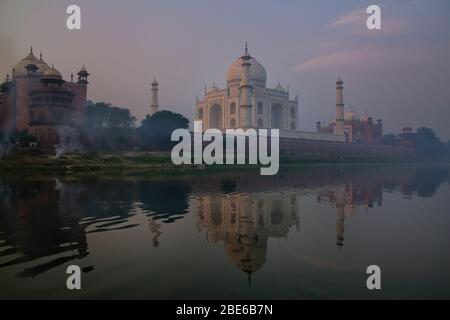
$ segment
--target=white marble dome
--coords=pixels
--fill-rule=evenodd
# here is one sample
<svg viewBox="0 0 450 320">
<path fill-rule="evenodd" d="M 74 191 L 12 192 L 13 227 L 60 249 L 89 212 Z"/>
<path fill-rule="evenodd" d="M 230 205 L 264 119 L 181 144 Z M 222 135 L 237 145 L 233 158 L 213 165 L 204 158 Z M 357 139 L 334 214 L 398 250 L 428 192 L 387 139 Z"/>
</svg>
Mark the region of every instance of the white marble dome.
<svg viewBox="0 0 450 320">
<path fill-rule="evenodd" d="M 252 57 L 250 60 L 251 65 L 250 68 L 250 80 L 255 84 L 266 85 L 267 78 L 266 71 L 262 64 Z M 232 83 L 239 84 L 242 78 L 242 74 L 243 68 L 242 66 L 243 60 L 239 57 L 228 69 L 226 77 L 227 79 L 227 83 L 231 84 Z"/>
<path fill-rule="evenodd" d="M 214 82 L 212 86 L 208 88 L 207 93 L 212 93 L 220 91 L 220 90 L 215 84 Z"/>
<path fill-rule="evenodd" d="M 346 113 L 345 111 L 344 117 L 345 121 L 359 121 L 360 119 L 360 118 L 357 114 L 356 112 L 352 111 L 347 111 Z"/>
</svg>

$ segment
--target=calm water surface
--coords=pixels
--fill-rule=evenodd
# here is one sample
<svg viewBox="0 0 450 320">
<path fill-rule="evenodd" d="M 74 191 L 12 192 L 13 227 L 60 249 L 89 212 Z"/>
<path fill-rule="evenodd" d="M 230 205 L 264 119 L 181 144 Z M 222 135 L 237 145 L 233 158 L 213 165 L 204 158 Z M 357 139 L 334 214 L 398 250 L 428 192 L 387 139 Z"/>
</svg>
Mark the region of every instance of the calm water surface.
<svg viewBox="0 0 450 320">
<path fill-rule="evenodd" d="M 90 179 L 28 177 L 24 179 L 0 178 L 0 298 L 201 298 L 256 298 L 450 298 L 450 171 L 448 167 L 392 165 L 388 166 L 315 166 L 284 170 L 276 177 L 263 177 L 255 173 L 241 173 L 199 174 L 191 176 L 172 176 L 147 179 L 138 178 Z M 366 267 L 372 264 L 380 265 L 382 272 L 382 291 L 373 292 L 366 289 Z M 66 290 L 66 267 L 73 263 L 82 267 L 82 291 Z"/>
</svg>

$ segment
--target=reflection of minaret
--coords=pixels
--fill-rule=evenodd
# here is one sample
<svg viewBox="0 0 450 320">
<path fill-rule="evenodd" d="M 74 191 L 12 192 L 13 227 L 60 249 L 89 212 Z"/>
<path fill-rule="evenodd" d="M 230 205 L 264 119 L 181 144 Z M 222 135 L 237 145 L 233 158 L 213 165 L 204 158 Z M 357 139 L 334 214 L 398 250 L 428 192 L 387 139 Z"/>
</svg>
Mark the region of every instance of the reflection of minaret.
<svg viewBox="0 0 450 320">
<path fill-rule="evenodd" d="M 336 207 L 337 218 L 336 225 L 336 235 L 337 237 L 336 244 L 339 248 L 339 250 L 343 248 L 342 247 L 344 243 L 344 227 L 345 217 L 344 206 L 340 205 Z"/>
<path fill-rule="evenodd" d="M 338 79 L 336 83 L 336 114 L 335 119 L 336 123 L 335 132 L 336 135 L 344 135 L 344 112 L 343 91 L 343 82 L 342 80 L 339 76 Z"/>
<path fill-rule="evenodd" d="M 154 219 L 151 219 L 149 225 L 151 231 L 154 235 L 154 237 L 152 239 L 153 245 L 154 247 L 158 247 L 159 246 L 159 242 L 158 240 L 159 236 L 163 233 L 160 230 L 160 229 L 162 225 L 157 223 L 156 222 Z"/>
<path fill-rule="evenodd" d="M 151 85 L 152 97 L 150 109 L 151 109 L 151 115 L 152 115 L 157 112 L 158 112 L 159 107 L 158 102 L 158 83 L 155 78 Z"/>
<path fill-rule="evenodd" d="M 341 186 L 341 187 L 337 189 L 335 194 L 336 196 L 336 203 L 335 201 L 336 211 L 336 244 L 341 250 L 344 243 L 344 227 L 345 217 L 346 195 L 346 190 L 345 186 Z"/>
<path fill-rule="evenodd" d="M 248 52 L 247 43 L 245 45 L 245 54 L 241 57 L 242 61 L 242 65 L 243 69 L 241 82 L 239 87 L 241 100 L 240 101 L 240 105 L 239 109 L 240 111 L 241 127 L 247 128 L 252 126 L 252 101 L 251 103 L 253 86 L 250 83 L 250 70 L 251 62 L 250 64 L 251 57 Z"/>
</svg>

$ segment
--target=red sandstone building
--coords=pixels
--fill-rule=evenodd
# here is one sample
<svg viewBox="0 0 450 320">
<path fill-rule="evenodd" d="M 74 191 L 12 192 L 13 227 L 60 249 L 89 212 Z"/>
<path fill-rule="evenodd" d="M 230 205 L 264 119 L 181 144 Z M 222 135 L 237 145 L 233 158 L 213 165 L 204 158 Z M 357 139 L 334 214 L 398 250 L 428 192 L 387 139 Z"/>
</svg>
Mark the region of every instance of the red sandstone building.
<svg viewBox="0 0 450 320">
<path fill-rule="evenodd" d="M 382 137 L 382 120 L 378 119 L 375 123 L 372 117 L 366 114 L 367 115 L 361 117 L 357 115 L 357 113 L 351 110 L 344 113 L 343 90 L 343 82 L 340 77 L 339 77 L 336 83 L 336 116 L 328 126 L 323 126 L 320 122 L 316 122 L 316 126 L 317 132 L 330 133 L 340 135 L 344 135 L 346 142 L 355 143 L 365 143 L 372 144 L 379 143 Z"/>
<path fill-rule="evenodd" d="M 367 115 L 360 117 L 353 111 L 349 111 L 344 114 L 344 129 L 345 141 L 349 142 L 358 143 L 378 143 L 382 137 L 382 120 L 378 119 L 375 124 L 373 118 Z M 318 132 L 327 132 L 331 133 L 335 132 L 336 121 L 332 121 L 328 126 L 322 126 L 320 122 L 316 123 Z"/>
<path fill-rule="evenodd" d="M 86 101 L 89 72 L 83 66 L 78 73 L 78 80 L 74 83 L 72 73 L 70 82 L 64 81 L 60 72 L 49 66 L 42 58 L 42 53 L 39 59 L 35 57 L 31 48 L 29 54 L 17 63 L 12 70 L 12 76 L 7 75 L 0 97 L 0 132 L 5 133 L 26 130 L 29 134 L 33 135 L 42 146 L 51 147 L 60 144 L 69 144 L 78 139 L 79 129 L 83 120 L 83 111 Z"/>
</svg>

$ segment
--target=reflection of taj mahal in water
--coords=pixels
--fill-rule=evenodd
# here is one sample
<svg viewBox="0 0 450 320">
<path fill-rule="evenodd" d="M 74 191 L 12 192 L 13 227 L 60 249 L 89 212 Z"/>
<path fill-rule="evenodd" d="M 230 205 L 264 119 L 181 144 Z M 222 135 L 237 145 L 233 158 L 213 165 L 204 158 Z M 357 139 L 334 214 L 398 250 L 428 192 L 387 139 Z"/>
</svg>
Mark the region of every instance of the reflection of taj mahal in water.
<svg viewBox="0 0 450 320">
<path fill-rule="evenodd" d="M 272 192 L 239 193 L 222 195 L 201 194 L 195 198 L 193 205 L 198 207 L 198 225 L 206 231 L 207 242 L 224 242 L 224 248 L 229 260 L 241 270 L 249 275 L 249 282 L 251 274 L 260 269 L 265 263 L 269 238 L 280 239 L 285 239 L 293 226 L 300 232 L 300 209 L 301 189 L 292 189 Z M 354 216 L 375 204 L 382 205 L 382 188 L 373 188 L 362 189 L 352 184 L 343 184 L 338 186 L 334 186 L 316 191 L 306 191 L 317 195 L 317 201 L 334 207 L 336 211 L 336 245 L 341 250 L 344 243 L 345 220 Z"/>
<path fill-rule="evenodd" d="M 200 226 L 206 229 L 207 240 L 214 242 L 223 241 L 226 254 L 232 263 L 249 275 L 249 281 L 251 280 L 250 275 L 261 268 L 265 262 L 268 242 L 268 238 L 286 238 L 291 227 L 295 226 L 298 232 L 300 228 L 300 224 L 298 212 L 298 195 L 296 191 L 282 191 L 270 193 L 233 194 L 222 196 L 200 195 L 198 199 L 198 222 Z"/>
<path fill-rule="evenodd" d="M 312 212 L 304 212 L 303 199 L 309 195 L 320 204 L 313 209 L 327 214 L 335 226 L 334 240 L 326 241 L 330 247 L 336 245 L 340 250 L 345 242 L 344 225 L 348 219 L 368 211 L 372 207 L 382 205 L 383 193 L 397 191 L 407 198 L 414 196 L 431 197 L 442 182 L 448 180 L 448 169 L 392 166 L 388 167 L 314 168 L 292 172 L 281 172 L 277 177 L 266 177 L 247 175 L 232 175 L 224 180 L 224 175 L 198 176 L 186 180 L 162 181 L 107 180 L 98 182 L 62 180 L 29 181 L 15 180 L 0 182 L 0 213 L 0 269 L 17 266 L 16 277 L 34 277 L 74 260 L 86 258 L 95 247 L 89 247 L 93 234 L 121 232 L 138 232 L 140 215 L 144 215 L 148 222 L 144 229 L 148 234 L 148 244 L 156 250 L 165 249 L 167 244 L 167 232 L 174 224 L 187 223 L 187 233 L 193 227 L 191 219 L 184 219 L 185 215 L 195 214 L 194 220 L 205 233 L 208 242 L 223 242 L 226 255 L 233 264 L 249 275 L 261 269 L 271 253 L 268 249 L 269 239 L 285 239 L 293 229 L 300 230 L 300 220 L 304 231 L 308 229 L 306 216 Z M 92 268 L 79 260 L 88 273 Z"/>
</svg>

